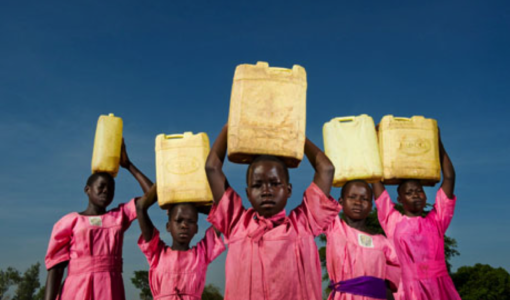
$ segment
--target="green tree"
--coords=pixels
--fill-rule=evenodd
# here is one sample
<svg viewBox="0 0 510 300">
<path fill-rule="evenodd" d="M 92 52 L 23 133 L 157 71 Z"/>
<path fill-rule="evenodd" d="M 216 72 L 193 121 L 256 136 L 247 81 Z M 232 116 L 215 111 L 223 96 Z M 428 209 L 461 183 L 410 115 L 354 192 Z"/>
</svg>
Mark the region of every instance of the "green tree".
<svg viewBox="0 0 510 300">
<path fill-rule="evenodd" d="M 30 267 L 21 277 L 17 285 L 17 288 L 15 296 L 14 295 L 13 300 L 35 300 L 37 291 L 40 286 L 39 277 L 39 273 L 40 263 L 38 262 Z"/>
<path fill-rule="evenodd" d="M 223 300 L 223 297 L 219 290 L 219 288 L 212 284 L 207 284 L 204 288 L 204 289 L 201 300 Z"/>
<path fill-rule="evenodd" d="M 151 300 L 153 299 L 152 294 L 150 288 L 148 277 L 148 271 L 144 270 L 140 270 L 138 271 L 134 271 L 134 277 L 130 278 L 134 286 L 141 291 L 140 296 L 141 300 Z"/>
<path fill-rule="evenodd" d="M 6 300 L 8 299 L 6 294 L 10 286 L 14 285 L 18 283 L 20 279 L 20 275 L 18 271 L 11 267 L 8 267 L 5 271 L 1 270 L 0 271 L 0 300 Z"/>
<path fill-rule="evenodd" d="M 456 273 L 452 274 L 452 279 L 460 295 L 463 300 L 506 300 L 510 299 L 510 274 L 502 268 L 494 268 L 489 265 L 480 264 L 476 264 L 473 266 L 464 266 L 458 269 Z"/>
</svg>

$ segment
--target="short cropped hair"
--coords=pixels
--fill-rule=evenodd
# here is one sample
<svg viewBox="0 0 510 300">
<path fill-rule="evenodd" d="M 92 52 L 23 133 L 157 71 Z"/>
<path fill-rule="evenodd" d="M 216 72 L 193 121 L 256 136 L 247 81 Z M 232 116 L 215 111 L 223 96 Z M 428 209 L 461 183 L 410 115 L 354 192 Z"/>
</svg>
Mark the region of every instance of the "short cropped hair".
<svg viewBox="0 0 510 300">
<path fill-rule="evenodd" d="M 167 211 L 168 219 L 170 222 L 171 215 L 174 209 L 179 206 L 184 205 L 188 205 L 193 207 L 196 212 L 198 218 L 198 211 L 197 207 L 193 203 L 187 202 L 180 202 L 182 203 L 177 203 L 173 204 L 169 207 Z"/>
<path fill-rule="evenodd" d="M 399 184 L 397 188 L 397 192 L 400 193 L 402 188 L 403 188 L 404 185 L 411 182 L 415 182 L 420 185 L 421 185 L 421 184 L 420 180 L 414 179 L 404 179 L 406 180 L 402 180 Z"/>
<path fill-rule="evenodd" d="M 369 184 L 364 180 L 358 179 L 354 179 L 356 180 L 351 180 L 346 182 L 343 186 L 341 190 L 341 198 L 344 199 L 345 199 L 345 194 L 347 191 L 348 186 L 352 185 L 353 184 L 360 183 L 364 185 L 366 185 L 367 188 L 370 193 L 370 199 L 372 199 L 373 195 L 372 189 L 371 188 Z"/>
<path fill-rule="evenodd" d="M 92 185 L 99 177 L 103 177 L 107 179 L 115 184 L 115 181 L 112 175 L 106 172 L 97 172 L 99 173 L 94 173 L 88 177 L 86 184 L 88 186 L 92 186 Z"/>
<path fill-rule="evenodd" d="M 248 185 L 248 178 L 252 171 L 253 165 L 259 162 L 264 161 L 270 161 L 275 162 L 281 165 L 284 171 L 285 178 L 288 184 L 290 179 L 290 178 L 288 169 L 286 165 L 282 160 L 275 156 L 267 155 L 259 155 L 252 161 L 247 169 L 246 178 L 246 182 Z"/>
</svg>

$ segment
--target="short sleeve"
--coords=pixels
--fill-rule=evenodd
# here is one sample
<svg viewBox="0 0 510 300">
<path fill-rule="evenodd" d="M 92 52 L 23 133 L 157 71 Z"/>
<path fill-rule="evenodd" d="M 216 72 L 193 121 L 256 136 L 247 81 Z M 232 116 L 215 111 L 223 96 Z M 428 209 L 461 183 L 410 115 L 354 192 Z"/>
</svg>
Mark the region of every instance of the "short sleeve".
<svg viewBox="0 0 510 300">
<path fill-rule="evenodd" d="M 197 248 L 199 252 L 203 254 L 206 262 L 209 263 L 213 261 L 217 257 L 224 251 L 226 250 L 224 243 L 220 236 L 217 235 L 213 227 L 211 225 L 206 231 L 204 238 L 197 244 Z"/>
<path fill-rule="evenodd" d="M 207 219 L 211 224 L 224 234 L 225 238 L 228 240 L 233 232 L 236 226 L 241 219 L 243 215 L 246 211 L 242 204 L 242 200 L 238 194 L 229 186 L 225 192 L 219 202 L 214 204 L 213 205 Z"/>
<path fill-rule="evenodd" d="M 313 235 L 317 236 L 325 232 L 325 231 L 339 214 L 341 208 L 338 202 L 330 196 L 326 196 L 322 190 L 313 182 L 306 190 L 303 197 L 303 203 L 294 210 L 297 216 L 304 216 Z"/>
<path fill-rule="evenodd" d="M 65 216 L 56 223 L 53 228 L 49 242 L 47 252 L 45 258 L 45 265 L 48 270 L 60 263 L 70 260 L 70 244 L 72 239 L 73 233 L 73 228 L 76 223 L 76 217 L 72 214 L 70 214 Z"/>
<path fill-rule="evenodd" d="M 390 197 L 386 189 L 375 201 L 377 209 L 378 217 L 381 226 L 389 238 L 392 239 L 396 224 L 402 219 L 402 215 L 394 207 L 395 204 L 391 201 Z"/>
<path fill-rule="evenodd" d="M 391 242 L 387 239 L 387 246 L 385 247 L 386 265 L 386 276 L 385 280 L 389 281 L 391 285 L 391 289 L 395 292 L 398 288 L 401 280 L 401 267 L 395 250 Z"/>
<path fill-rule="evenodd" d="M 121 218 L 121 222 L 122 224 L 123 230 L 127 230 L 130 226 L 133 220 L 137 218 L 136 206 L 135 201 L 139 198 L 134 198 L 129 201 L 130 202 L 120 204 L 118 207 L 110 211 L 111 214 L 117 218 Z"/>
<path fill-rule="evenodd" d="M 159 259 L 160 254 L 163 250 L 165 246 L 164 242 L 160 238 L 160 234 L 158 230 L 154 228 L 153 236 L 150 241 L 146 242 L 142 234 L 137 242 L 139 247 L 146 257 L 150 266 L 156 265 Z"/>
<path fill-rule="evenodd" d="M 444 192 L 442 188 L 440 188 L 437 193 L 435 202 L 433 210 L 436 212 L 435 217 L 436 217 L 436 221 L 439 225 L 441 232 L 444 234 L 448 228 L 453 216 L 456 203 L 456 196 L 452 197 L 454 198 L 450 200 Z"/>
</svg>

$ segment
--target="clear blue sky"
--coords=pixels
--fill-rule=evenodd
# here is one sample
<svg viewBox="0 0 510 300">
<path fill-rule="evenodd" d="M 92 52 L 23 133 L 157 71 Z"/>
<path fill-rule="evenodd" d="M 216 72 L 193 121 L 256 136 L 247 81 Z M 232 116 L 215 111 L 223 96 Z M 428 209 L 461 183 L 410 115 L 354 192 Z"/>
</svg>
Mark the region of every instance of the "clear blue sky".
<svg viewBox="0 0 510 300">
<path fill-rule="evenodd" d="M 0 12 L 0 208 L 0 270 L 10 266 L 23 270 L 37 261 L 42 263 L 53 223 L 68 212 L 84 210 L 88 201 L 82 189 L 89 174 L 95 128 L 98 115 L 112 112 L 124 119 L 124 134 L 131 160 L 151 178 L 155 179 L 154 138 L 158 133 L 207 132 L 213 141 L 227 119 L 233 72 L 237 64 L 267 61 L 273 66 L 288 67 L 300 63 L 308 72 L 307 135 L 322 148 L 322 124 L 334 117 L 367 113 L 377 122 L 386 114 L 401 116 L 423 115 L 438 120 L 446 147 L 456 168 L 458 204 L 448 235 L 456 239 L 461 255 L 453 260 L 454 268 L 479 262 L 510 269 L 509 199 L 506 190 L 510 167 L 510 139 L 508 123 L 510 87 L 510 3 L 502 1 L 243 1 L 1 1 Z M 135 244 L 140 230 L 135 222 L 126 236 L 124 248 L 124 276 L 130 300 L 138 296 L 129 282 L 133 270 L 147 269 L 147 262 Z M 134 179 L 124 170 L 118 176 L 116 197 L 112 207 L 142 193 Z M 295 207 L 313 175 L 305 160 L 300 169 L 290 172 L 295 192 L 287 208 Z M 227 174 L 234 187 L 241 192 L 244 187 L 244 166 L 228 164 Z M 224 288 L 224 256 L 211 265 L 208 280 Z M 156 206 L 150 211 L 158 228 L 164 229 L 165 214 Z M 428 191 L 429 202 L 434 202 L 435 188 Z M 208 226 L 201 220 L 201 231 Z"/>
</svg>

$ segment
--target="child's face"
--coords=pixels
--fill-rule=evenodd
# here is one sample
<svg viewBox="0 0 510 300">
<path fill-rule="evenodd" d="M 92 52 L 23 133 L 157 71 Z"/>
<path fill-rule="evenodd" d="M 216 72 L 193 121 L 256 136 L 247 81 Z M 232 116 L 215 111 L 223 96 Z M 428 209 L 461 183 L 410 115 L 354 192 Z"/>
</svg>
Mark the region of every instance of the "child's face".
<svg viewBox="0 0 510 300">
<path fill-rule="evenodd" d="M 349 184 L 346 188 L 347 190 L 343 192 L 344 197 L 339 199 L 339 203 L 343 206 L 343 214 L 352 220 L 362 220 L 367 218 L 370 213 L 372 209 L 372 193 L 370 187 L 366 184 L 359 182 Z"/>
<path fill-rule="evenodd" d="M 255 211 L 260 215 L 264 217 L 270 217 L 278 213 L 284 209 L 288 199 L 291 195 L 292 190 L 292 186 L 287 182 L 283 168 L 278 162 L 270 161 L 260 161 L 251 166 L 251 172 L 248 177 L 248 186 L 246 189 L 247 196 Z"/>
<path fill-rule="evenodd" d="M 427 199 L 425 193 L 421 184 L 417 181 L 408 181 L 402 185 L 398 192 L 398 201 L 403 205 L 404 211 L 410 213 L 414 215 L 420 215 L 423 211 Z"/>
<path fill-rule="evenodd" d="M 189 204 L 182 204 L 176 206 L 171 212 L 167 226 L 167 231 L 172 235 L 173 241 L 183 245 L 188 245 L 198 230 L 198 214 L 196 208 Z"/>
<path fill-rule="evenodd" d="M 89 201 L 96 206 L 101 208 L 105 208 L 113 202 L 115 186 L 114 180 L 104 176 L 100 176 L 89 186 L 88 184 L 85 188 L 85 191 L 89 198 Z"/>
</svg>

